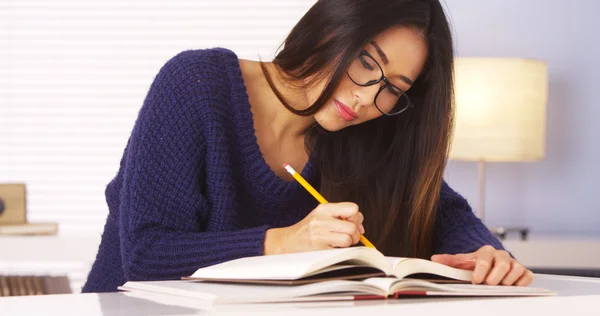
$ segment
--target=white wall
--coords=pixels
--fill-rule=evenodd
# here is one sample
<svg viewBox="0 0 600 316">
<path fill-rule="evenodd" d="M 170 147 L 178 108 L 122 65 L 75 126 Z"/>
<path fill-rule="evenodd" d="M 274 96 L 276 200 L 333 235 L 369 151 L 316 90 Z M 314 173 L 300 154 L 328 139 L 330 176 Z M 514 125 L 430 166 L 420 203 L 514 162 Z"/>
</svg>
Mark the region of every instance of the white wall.
<svg viewBox="0 0 600 316">
<path fill-rule="evenodd" d="M 32 222 L 59 222 L 60 235 L 99 235 L 108 211 L 104 196 L 105 187 L 117 172 L 122 153 L 148 88 L 162 65 L 173 56 L 184 50 L 221 46 L 233 50 L 242 58 L 270 60 L 287 33 L 315 1 L 311 0 L 263 0 L 259 1 L 233 0 L 210 1 L 206 0 L 0 0 L 0 183 L 23 182 L 27 184 L 28 198 L 28 219 Z"/>
<path fill-rule="evenodd" d="M 600 166 L 599 162 L 600 152 L 600 46 L 598 40 L 600 1 L 590 0 L 508 0 L 498 1 L 446 0 L 454 27 L 457 54 L 461 56 L 508 57 L 524 57 L 540 59 L 547 62 L 550 76 L 547 118 L 547 154 L 545 160 L 534 163 L 496 163 L 487 165 L 487 224 L 492 225 L 524 225 L 530 227 L 533 233 L 543 234 L 600 236 Z M 453 161 L 448 167 L 447 178 L 450 184 L 467 198 L 473 207 L 477 207 L 477 164 Z"/>
</svg>

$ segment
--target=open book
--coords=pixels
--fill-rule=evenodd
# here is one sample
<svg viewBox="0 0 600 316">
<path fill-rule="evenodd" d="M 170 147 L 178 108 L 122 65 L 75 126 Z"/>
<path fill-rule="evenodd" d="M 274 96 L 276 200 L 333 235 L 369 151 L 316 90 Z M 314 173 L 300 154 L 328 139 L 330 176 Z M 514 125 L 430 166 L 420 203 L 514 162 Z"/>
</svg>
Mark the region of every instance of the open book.
<svg viewBox="0 0 600 316">
<path fill-rule="evenodd" d="M 247 257 L 199 269 L 194 274 L 182 279 L 227 282 L 270 284 L 303 284 L 319 282 L 327 280 L 362 279 L 370 277 L 378 277 L 391 276 L 401 279 L 410 276 L 421 278 L 427 278 L 451 280 L 455 282 L 461 281 L 466 284 L 471 281 L 472 271 L 456 269 L 445 265 L 422 259 L 387 257 L 375 249 L 366 247 L 350 247 L 337 249 L 266 256 Z"/>
<path fill-rule="evenodd" d="M 439 284 L 417 279 L 377 278 L 369 278 L 361 281 L 355 280 L 333 280 L 307 284 L 295 285 L 253 284 L 219 283 L 188 280 L 166 281 L 130 281 L 118 288 L 134 297 L 147 299 L 155 301 L 161 298 L 166 301 L 181 299 L 198 299 L 198 303 L 217 304 L 242 303 L 264 303 L 287 302 L 356 300 L 393 298 L 423 296 L 547 296 L 556 294 L 548 290 L 530 287 L 502 286 L 462 284 Z"/>
<path fill-rule="evenodd" d="M 130 281 L 118 288 L 138 297 L 153 297 L 162 296 L 198 299 L 210 303 L 247 303 L 369 299 L 396 297 L 405 295 L 462 296 L 526 296 L 555 295 L 552 291 L 529 287 L 476 285 L 469 284 L 473 272 L 453 268 L 424 259 L 386 257 L 375 249 L 364 247 L 353 247 L 328 250 L 267 256 L 247 257 L 199 269 L 192 275 L 176 281 Z"/>
</svg>

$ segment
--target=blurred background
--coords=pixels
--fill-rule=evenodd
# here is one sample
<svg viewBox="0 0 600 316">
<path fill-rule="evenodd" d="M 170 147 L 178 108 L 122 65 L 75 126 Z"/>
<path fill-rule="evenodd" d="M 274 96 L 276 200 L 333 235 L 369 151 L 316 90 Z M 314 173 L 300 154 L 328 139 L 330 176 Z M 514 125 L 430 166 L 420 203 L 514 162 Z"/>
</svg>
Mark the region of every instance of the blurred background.
<svg viewBox="0 0 600 316">
<path fill-rule="evenodd" d="M 104 188 L 117 172 L 122 153 L 148 88 L 161 66 L 180 51 L 221 46 L 234 50 L 241 58 L 270 60 L 289 31 L 315 1 L 305 0 L 222 0 L 218 1 L 190 0 L 57 0 L 0 0 L 0 196 L 5 202 L 0 206 L 0 282 L 0 294 L 20 295 L 66 292 L 79 292 L 94 257 L 108 210 L 104 197 Z M 600 46 L 594 41 L 597 25 L 594 14 L 600 11 L 600 2 L 592 0 L 509 0 L 501 1 L 445 0 L 444 4 L 453 28 L 457 57 L 522 58 L 540 61 L 547 67 L 547 90 L 544 117 L 544 155 L 536 161 L 487 163 L 485 168 L 485 224 L 491 227 L 518 228 L 513 235 L 510 229 L 501 236 L 506 247 L 520 260 L 535 271 L 579 275 L 597 275 L 600 268 L 600 211 L 597 184 L 600 174 L 598 137 L 600 133 L 600 96 L 597 92 Z M 476 208 L 481 200 L 478 162 L 452 159 L 447 167 L 446 180 Z M 20 289 L 11 293 L 1 290 L 10 286 Z"/>
</svg>

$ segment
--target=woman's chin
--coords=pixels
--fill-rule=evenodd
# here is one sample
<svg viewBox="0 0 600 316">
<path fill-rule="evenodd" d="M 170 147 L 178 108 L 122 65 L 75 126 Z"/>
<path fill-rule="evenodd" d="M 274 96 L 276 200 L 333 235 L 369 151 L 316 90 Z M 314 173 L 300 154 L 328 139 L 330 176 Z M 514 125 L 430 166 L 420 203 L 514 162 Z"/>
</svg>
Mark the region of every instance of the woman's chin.
<svg viewBox="0 0 600 316">
<path fill-rule="evenodd" d="M 327 110 L 316 113 L 314 117 L 315 121 L 324 129 L 330 132 L 333 132 L 341 130 L 349 126 L 354 125 L 357 120 L 349 121 L 345 120 L 332 109 L 327 109 Z"/>
<path fill-rule="evenodd" d="M 317 118 L 316 123 L 324 129 L 330 132 L 335 132 L 343 129 L 347 127 L 352 125 L 352 124 L 343 120 L 339 119 L 335 119 L 319 120 Z"/>
</svg>

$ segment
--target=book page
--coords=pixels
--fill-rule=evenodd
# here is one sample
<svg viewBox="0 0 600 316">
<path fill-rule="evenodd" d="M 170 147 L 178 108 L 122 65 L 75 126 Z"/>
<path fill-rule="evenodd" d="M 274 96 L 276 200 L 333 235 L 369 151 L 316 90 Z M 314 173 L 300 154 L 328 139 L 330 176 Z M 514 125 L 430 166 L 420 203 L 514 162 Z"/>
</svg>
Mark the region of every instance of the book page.
<svg viewBox="0 0 600 316">
<path fill-rule="evenodd" d="M 400 262 L 405 261 L 410 259 L 412 258 L 396 257 L 386 257 L 386 259 L 391 265 L 391 266 L 395 268 Z"/>
<path fill-rule="evenodd" d="M 347 248 L 287 254 L 250 257 L 242 258 L 204 268 L 199 269 L 190 277 L 204 279 L 236 279 L 259 280 L 294 280 L 312 275 L 337 263 L 343 262 L 351 260 L 357 263 L 366 264 L 382 269 L 386 273 L 391 272 L 391 267 L 382 255 L 375 250 L 364 247 L 353 247 Z"/>
<path fill-rule="evenodd" d="M 416 258 L 391 258 L 390 260 L 395 262 L 393 275 L 400 279 L 402 279 L 412 274 L 431 274 L 447 278 L 463 281 L 471 281 L 472 275 L 472 271 L 458 269 L 428 260 Z"/>
<path fill-rule="evenodd" d="M 429 295 L 458 295 L 481 296 L 512 296 L 519 295 L 526 296 L 531 295 L 535 296 L 556 295 L 556 293 L 547 289 L 530 287 L 514 286 L 471 284 L 442 284 L 414 279 L 404 279 L 390 285 L 390 293 L 405 291 L 425 291 Z"/>
<path fill-rule="evenodd" d="M 556 293 L 544 288 L 523 287 L 517 286 L 460 284 L 441 284 L 424 280 L 412 279 L 382 278 L 369 278 L 361 282 L 387 291 L 389 296 L 397 292 L 408 291 L 420 291 L 425 292 L 429 295 L 442 295 L 446 296 L 451 295 L 484 296 L 539 296 L 556 295 Z"/>
<path fill-rule="evenodd" d="M 377 288 L 359 281 L 345 281 L 336 280 L 297 286 L 263 285 L 245 285 L 213 283 L 200 281 L 129 281 L 119 288 L 126 291 L 145 292 L 167 294 L 182 297 L 192 298 L 219 303 L 260 302 L 272 302 L 288 300 L 315 295 L 350 295 L 359 293 L 363 295 L 385 295 Z"/>
<path fill-rule="evenodd" d="M 384 277 L 386 278 L 379 277 L 375 277 L 373 278 L 369 278 L 362 281 L 364 283 L 375 287 L 386 293 L 386 295 L 390 295 L 393 294 L 393 290 L 392 292 L 391 290 L 396 282 L 397 283 L 400 279 L 393 277 Z"/>
</svg>

